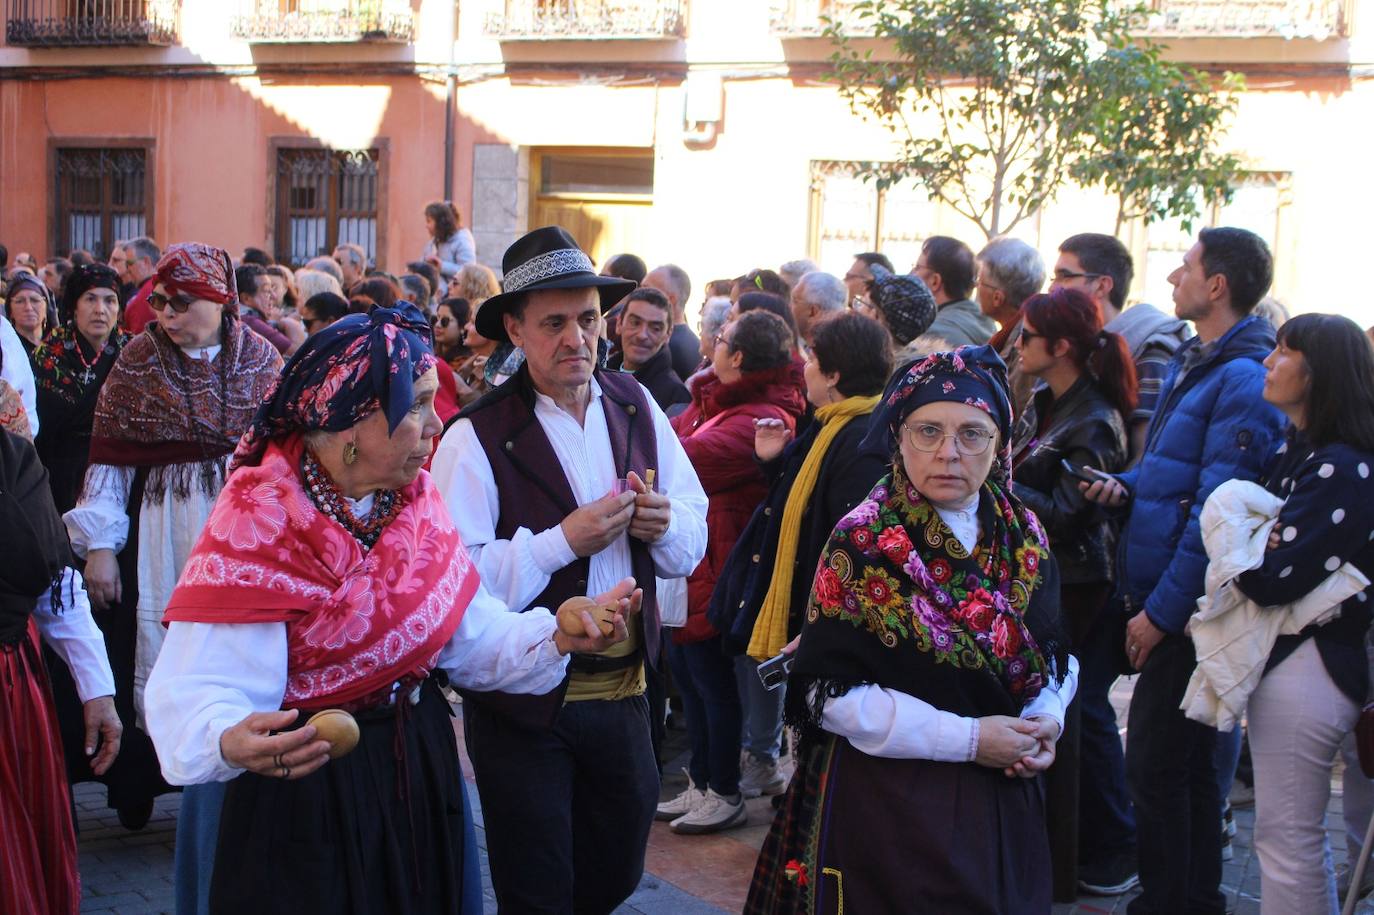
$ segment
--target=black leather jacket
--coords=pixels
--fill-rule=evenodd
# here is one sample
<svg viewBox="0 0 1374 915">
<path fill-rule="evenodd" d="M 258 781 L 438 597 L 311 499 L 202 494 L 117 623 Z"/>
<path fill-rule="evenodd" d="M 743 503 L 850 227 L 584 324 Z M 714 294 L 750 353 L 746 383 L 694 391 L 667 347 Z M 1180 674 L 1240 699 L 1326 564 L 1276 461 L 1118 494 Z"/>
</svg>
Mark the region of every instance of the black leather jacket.
<svg viewBox="0 0 1374 915">
<path fill-rule="evenodd" d="M 1079 492 L 1077 480 L 1064 471 L 1061 461 L 1065 458 L 1075 465 L 1084 464 L 1114 474 L 1125 468 L 1127 457 L 1127 438 L 1123 419 L 1086 374 L 1057 401 L 1046 384 L 1037 387 L 1013 434 L 1014 492 L 1039 517 L 1049 537 L 1051 550 L 1058 562 L 1063 584 L 1110 582 L 1113 578 L 1114 532 L 1105 515 Z M 1043 432 L 1037 433 L 1042 417 L 1048 415 L 1049 421 Z"/>
</svg>

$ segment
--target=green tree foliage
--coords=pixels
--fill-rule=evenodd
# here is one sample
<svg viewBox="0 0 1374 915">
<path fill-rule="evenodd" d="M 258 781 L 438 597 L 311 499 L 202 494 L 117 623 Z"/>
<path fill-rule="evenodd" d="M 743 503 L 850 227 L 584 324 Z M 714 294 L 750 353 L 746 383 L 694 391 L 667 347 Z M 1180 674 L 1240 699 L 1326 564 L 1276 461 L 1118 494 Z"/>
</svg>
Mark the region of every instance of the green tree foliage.
<svg viewBox="0 0 1374 915">
<path fill-rule="evenodd" d="M 825 33 L 835 44 L 831 74 L 854 111 L 876 119 L 891 131 L 900 149 L 895 161 L 866 163 L 861 172 L 882 188 L 909 178 L 980 227 L 988 237 L 1007 232 L 1048 202 L 1066 181 L 1101 186 L 1119 197 L 1121 217 L 1197 216 L 1199 191 L 1214 195 L 1228 185 L 1238 163 L 1209 151 L 1234 103 L 1222 102 L 1203 77 L 1162 60 L 1156 47 L 1130 34 L 1138 13 L 1109 0 L 860 0 L 845 4 L 845 15 L 829 21 Z"/>
<path fill-rule="evenodd" d="M 1117 232 L 1127 219 L 1141 218 L 1148 222 L 1181 216 L 1186 229 L 1202 214 L 1205 202 L 1229 200 L 1242 163 L 1232 154 L 1219 152 L 1216 147 L 1245 84 L 1239 74 L 1225 74 L 1219 91 L 1206 76 L 1161 59 L 1157 44 L 1132 44 L 1112 49 L 1093 66 L 1092 84 L 1101 88 L 1098 113 L 1087 124 L 1092 140 L 1088 154 L 1071 163 L 1072 178 L 1084 187 L 1099 185 L 1118 199 Z"/>
</svg>

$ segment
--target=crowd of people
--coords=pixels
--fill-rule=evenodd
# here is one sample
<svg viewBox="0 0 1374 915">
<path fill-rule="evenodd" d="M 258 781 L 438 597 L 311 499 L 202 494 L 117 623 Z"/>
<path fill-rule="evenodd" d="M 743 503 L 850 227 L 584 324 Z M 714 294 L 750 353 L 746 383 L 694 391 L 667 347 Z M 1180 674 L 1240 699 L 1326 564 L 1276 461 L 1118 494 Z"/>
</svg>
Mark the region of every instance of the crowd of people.
<svg viewBox="0 0 1374 915">
<path fill-rule="evenodd" d="M 929 237 L 907 274 L 879 252 L 861 252 L 842 278 L 801 259 L 706 283 L 697 300 L 685 270 L 622 253 L 596 266 L 562 228 L 537 228 L 509 246 L 498 274 L 480 263 L 455 207 L 439 201 L 424 209 L 430 243 L 399 277 L 379 269 L 352 243 L 291 269 L 252 247 L 238 257 L 207 243 L 118 242 L 104 264 L 82 251 L 44 263 L 0 249 L 5 318 L 0 321 L 0 543 L 17 558 L 0 571 L 0 825 L 0 911 L 71 913 L 81 902 L 70 785 L 98 779 L 124 827 L 142 829 L 159 794 L 182 790 L 175 867 L 178 912 L 481 912 L 475 830 L 449 718 L 457 697 L 483 812 L 492 885 L 502 912 L 611 912 L 637 888 L 654 820 L 687 837 L 740 826 L 750 797 L 774 795 L 775 818 L 756 865 L 745 911 L 778 912 L 1049 911 L 1052 900 L 1140 889 L 1130 913 L 1220 913 L 1231 798 L 1252 789 L 1265 913 L 1334 912 L 1351 879 L 1334 869 L 1323 823 L 1336 759 L 1346 760 L 1345 819 L 1354 853 L 1374 812 L 1374 788 L 1356 763 L 1353 732 L 1369 692 L 1368 603 L 1374 560 L 1374 342 L 1346 317 L 1287 313 L 1271 298 L 1271 251 L 1244 228 L 1205 228 L 1172 275 L 1172 309 L 1129 302 L 1133 260 L 1117 238 L 1085 232 L 1063 240 L 1052 266 L 1026 241 L 999 236 L 976 252 L 954 237 Z M 669 710 L 688 733 L 686 788 L 659 800 Z M 1119 676 L 1136 674 L 1124 747 L 1108 692 Z"/>
</svg>

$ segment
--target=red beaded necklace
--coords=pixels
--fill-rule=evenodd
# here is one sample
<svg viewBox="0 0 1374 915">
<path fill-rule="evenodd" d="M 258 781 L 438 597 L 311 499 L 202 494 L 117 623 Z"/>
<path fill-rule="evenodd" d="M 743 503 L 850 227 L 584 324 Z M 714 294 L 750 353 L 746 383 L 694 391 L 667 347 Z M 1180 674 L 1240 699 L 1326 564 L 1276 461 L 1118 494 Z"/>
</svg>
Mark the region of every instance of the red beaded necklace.
<svg viewBox="0 0 1374 915">
<path fill-rule="evenodd" d="M 308 447 L 302 454 L 302 473 L 306 490 L 311 500 L 320 511 L 338 523 L 356 539 L 367 551 L 377 542 L 385 528 L 396 516 L 404 505 L 397 490 L 377 490 L 372 510 L 366 520 L 359 520 L 353 515 L 341 490 L 320 464 Z"/>
</svg>

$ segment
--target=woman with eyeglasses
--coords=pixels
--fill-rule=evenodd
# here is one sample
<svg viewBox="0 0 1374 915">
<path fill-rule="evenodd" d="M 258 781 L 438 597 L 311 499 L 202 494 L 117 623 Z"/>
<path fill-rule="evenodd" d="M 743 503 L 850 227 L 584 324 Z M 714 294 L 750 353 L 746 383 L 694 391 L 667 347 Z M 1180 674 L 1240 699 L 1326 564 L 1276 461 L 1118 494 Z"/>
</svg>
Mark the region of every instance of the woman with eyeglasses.
<svg viewBox="0 0 1374 915">
<path fill-rule="evenodd" d="M 1082 289 L 1057 285 L 1049 293 L 1030 296 L 1021 309 L 1021 332 L 1016 341 L 1022 371 L 1038 381 L 1013 437 L 1016 495 L 1036 513 L 1048 533 L 1061 576 L 1060 599 L 1073 650 L 1083 658 L 1085 682 L 1103 687 L 1085 692 L 1070 721 L 1070 737 L 1047 784 L 1051 807 L 1052 849 L 1061 890 L 1072 894 L 1079 882 L 1098 893 L 1119 887 L 1135 870 L 1129 814 L 1096 788 L 1102 779 L 1078 777 L 1078 771 L 1106 772 L 1123 765 L 1115 716 L 1105 701 L 1108 686 L 1118 672 L 1093 646 L 1122 644 L 1121 639 L 1103 628 L 1113 621 L 1102 614 L 1113 589 L 1114 529 L 1105 516 L 1079 492 L 1079 480 L 1099 472 L 1114 474 L 1125 468 L 1130 457 L 1126 423 L 1137 405 L 1137 375 L 1127 344 L 1121 336 L 1104 330 L 1100 309 Z"/>
<path fill-rule="evenodd" d="M 32 358 L 34 351 L 41 343 L 50 325 L 51 295 L 41 279 L 31 273 L 18 273 L 11 278 L 5 303 L 6 314 L 18 335 L 26 353 Z"/>
<path fill-rule="evenodd" d="M 86 587 L 94 608 L 103 615 L 106 642 L 116 679 L 116 702 L 127 722 L 124 750 L 106 777 L 109 801 L 126 828 L 141 828 L 150 816 L 154 795 L 170 790 L 162 779 L 152 746 L 143 730 L 143 689 L 164 638 L 162 614 L 224 481 L 228 458 L 282 369 L 282 358 L 264 338 L 248 330 L 238 316 L 235 276 L 227 251 L 191 242 L 170 247 L 159 261 L 149 303 L 158 319 L 120 352 L 96 402 L 88 468 L 76 506 L 64 515 L 74 551 L 85 560 Z"/>
<path fill-rule="evenodd" d="M 1015 493 L 1037 515 L 1050 536 L 1061 576 L 1063 612 L 1075 646 L 1080 645 L 1111 590 L 1113 561 L 1110 524 L 1078 489 L 1080 478 L 1063 466 L 1066 460 L 1079 474 L 1116 473 L 1125 468 L 1128 447 L 1124 419 L 1134 410 L 1137 397 L 1136 372 L 1124 338 L 1104 330 L 1099 308 L 1083 291 L 1069 287 L 1055 287 L 1051 292 L 1032 296 L 1022 306 L 1022 330 L 1017 342 L 1022 370 L 1038 379 L 1028 408 L 1017 423 L 1012 444 L 1016 474 Z"/>
<path fill-rule="evenodd" d="M 436 355 L 450 365 L 456 372 L 470 355 L 470 351 L 464 344 L 466 328 L 471 319 L 471 309 L 466 299 L 449 297 L 443 300 L 436 310 L 433 323 Z"/>
<path fill-rule="evenodd" d="M 928 911 L 1050 913 L 1051 895 L 1043 794 L 1035 777 L 1052 765 L 1065 711 L 1074 694 L 1077 668 L 1059 624 L 1059 581 L 1046 533 L 1011 486 L 1009 437 L 1012 420 L 1005 365 L 989 346 L 932 354 L 898 377 L 872 418 L 872 433 L 893 455 L 890 470 L 836 526 L 820 556 L 788 686 L 787 719 L 802 730 L 797 768 L 756 866 L 745 913 Z"/>
</svg>

